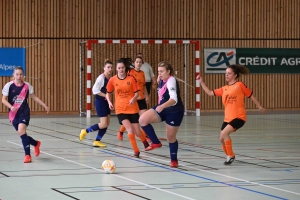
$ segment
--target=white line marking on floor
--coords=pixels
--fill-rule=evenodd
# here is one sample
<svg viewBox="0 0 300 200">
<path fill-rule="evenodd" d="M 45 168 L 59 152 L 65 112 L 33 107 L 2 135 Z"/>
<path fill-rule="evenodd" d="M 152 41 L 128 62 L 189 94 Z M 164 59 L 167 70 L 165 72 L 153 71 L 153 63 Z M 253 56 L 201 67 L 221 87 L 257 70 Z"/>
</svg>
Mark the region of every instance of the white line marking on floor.
<svg viewBox="0 0 300 200">
<path fill-rule="evenodd" d="M 171 194 L 175 196 L 181 197 L 185 199 L 193 200 L 197 200 L 192 198 L 191 198 L 172 192 L 171 192 L 167 190 L 162 189 L 151 185 L 130 179 L 119 175 L 114 174 L 110 174 L 112 175 L 120 178 L 123 179 L 148 187 L 159 190 L 160 191 Z M 90 166 L 80 163 L 67 159 L 42 151 L 40 151 L 40 152 L 49 156 L 50 156 L 75 164 L 89 168 L 94 170 L 99 171 L 104 173 L 103 170 L 98 169 L 91 166 Z M 23 147 L 22 146 L 22 145 L 9 141 L 6 142 L 19 146 Z"/>
</svg>

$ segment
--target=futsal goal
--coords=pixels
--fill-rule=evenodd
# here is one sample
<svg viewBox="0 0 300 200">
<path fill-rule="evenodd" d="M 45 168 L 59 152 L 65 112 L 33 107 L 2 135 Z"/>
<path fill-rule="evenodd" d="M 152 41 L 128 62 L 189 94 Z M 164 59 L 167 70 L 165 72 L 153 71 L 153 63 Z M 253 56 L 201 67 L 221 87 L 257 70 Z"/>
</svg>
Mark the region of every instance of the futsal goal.
<svg viewBox="0 0 300 200">
<path fill-rule="evenodd" d="M 200 69 L 199 61 L 200 47 L 199 41 L 187 40 L 142 40 L 136 39 L 132 40 L 118 39 L 102 39 L 100 40 L 88 40 L 80 43 L 80 75 L 79 79 L 80 89 L 79 93 L 80 103 L 79 107 L 81 116 L 91 117 L 91 115 L 96 114 L 95 108 L 93 104 L 94 100 L 94 96 L 92 93 L 92 88 L 95 81 L 100 74 L 103 73 L 103 68 L 105 59 L 110 59 L 114 64 L 112 76 L 116 74 L 115 63 L 119 58 L 131 57 L 133 61 L 138 53 L 142 53 L 144 61 L 149 63 L 152 67 L 154 73 L 157 77 L 157 66 L 160 61 L 169 61 L 174 68 L 175 74 L 179 81 L 181 97 L 185 106 L 185 114 L 195 114 L 196 116 L 200 116 L 200 85 L 195 79 Z M 152 89 L 150 93 L 150 107 L 154 106 L 157 102 L 157 91 Z"/>
</svg>

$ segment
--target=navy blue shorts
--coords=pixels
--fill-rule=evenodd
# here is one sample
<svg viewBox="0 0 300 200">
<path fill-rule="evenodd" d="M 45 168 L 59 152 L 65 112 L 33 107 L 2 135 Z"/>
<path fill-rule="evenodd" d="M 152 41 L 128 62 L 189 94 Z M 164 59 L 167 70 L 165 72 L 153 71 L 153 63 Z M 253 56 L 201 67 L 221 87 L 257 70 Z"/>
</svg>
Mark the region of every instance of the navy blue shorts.
<svg viewBox="0 0 300 200">
<path fill-rule="evenodd" d="M 170 112 L 169 110 L 165 110 L 165 109 L 161 112 L 159 113 L 155 110 L 157 106 L 156 106 L 152 108 L 157 114 L 160 117 L 161 121 L 165 121 L 166 123 L 167 124 L 171 126 L 180 126 L 184 116 L 184 110 L 181 109 L 177 110 L 173 110 Z"/>
<path fill-rule="evenodd" d="M 245 123 L 245 121 L 241 119 L 237 118 L 233 119 L 232 121 L 228 122 L 223 122 L 221 129 L 222 130 L 229 124 L 236 130 L 237 130 L 242 127 Z"/>
<path fill-rule="evenodd" d="M 30 121 L 30 117 L 29 115 L 27 116 L 16 116 L 14 120 L 13 121 L 12 125 L 13 125 L 16 131 L 18 131 L 18 125 L 21 123 L 26 124 L 24 125 L 28 126 Z"/>
<path fill-rule="evenodd" d="M 111 110 L 110 110 L 108 102 L 103 98 L 95 98 L 94 103 L 98 117 L 106 117 L 111 114 Z"/>
</svg>

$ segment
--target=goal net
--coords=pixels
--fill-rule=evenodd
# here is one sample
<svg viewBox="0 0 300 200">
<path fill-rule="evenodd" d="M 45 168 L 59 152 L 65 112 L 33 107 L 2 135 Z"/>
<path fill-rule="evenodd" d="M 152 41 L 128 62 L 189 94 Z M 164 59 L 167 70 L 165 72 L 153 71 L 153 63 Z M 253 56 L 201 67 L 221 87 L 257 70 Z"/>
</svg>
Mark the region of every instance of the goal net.
<svg viewBox="0 0 300 200">
<path fill-rule="evenodd" d="M 96 113 L 94 102 L 94 96 L 92 93 L 92 87 L 98 76 L 102 73 L 105 59 L 110 59 L 113 63 L 113 69 L 112 76 L 116 74 L 115 63 L 119 58 L 131 57 L 133 61 L 138 53 L 142 53 L 144 61 L 149 63 L 152 67 L 154 73 L 157 77 L 157 66 L 160 61 L 169 61 L 173 67 L 180 86 L 181 97 L 185 106 L 185 114 L 193 113 L 200 117 L 200 102 L 199 85 L 196 81 L 195 78 L 199 71 L 199 41 L 181 40 L 89 40 L 80 43 L 80 89 L 79 93 L 80 103 L 80 115 L 83 116 L 90 117 Z M 149 104 L 149 108 L 157 104 L 157 91 L 152 89 L 151 88 Z"/>
</svg>

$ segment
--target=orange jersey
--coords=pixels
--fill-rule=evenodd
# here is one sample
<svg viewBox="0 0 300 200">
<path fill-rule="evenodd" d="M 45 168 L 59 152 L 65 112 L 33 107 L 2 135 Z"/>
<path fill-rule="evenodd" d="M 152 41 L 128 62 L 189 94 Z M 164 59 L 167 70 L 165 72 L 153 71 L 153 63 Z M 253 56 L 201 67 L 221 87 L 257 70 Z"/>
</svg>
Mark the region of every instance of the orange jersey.
<svg viewBox="0 0 300 200">
<path fill-rule="evenodd" d="M 145 99 L 144 91 L 145 83 L 146 85 L 145 79 L 145 75 L 143 71 L 142 70 L 138 71 L 134 70 L 136 69 L 131 69 L 129 73 L 129 75 L 134 76 L 136 80 L 140 89 L 139 94 L 140 97 L 137 99 L 141 100 L 139 99 Z"/>
<path fill-rule="evenodd" d="M 138 92 L 139 88 L 136 80 L 131 76 L 127 76 L 123 79 L 119 79 L 116 75 L 111 78 L 110 78 L 106 87 L 108 93 L 112 93 L 114 90 L 115 101 L 115 105 L 114 105 L 116 112 L 116 114 L 122 114 L 120 113 L 127 114 L 134 114 L 139 112 L 139 108 L 136 100 L 133 104 L 129 104 L 130 100 L 134 97 L 134 93 Z"/>
<path fill-rule="evenodd" d="M 229 122 L 236 118 L 242 119 L 242 120 L 246 121 L 246 112 L 244 102 L 244 98 L 247 97 L 247 98 L 251 97 L 252 93 L 253 93 L 252 90 L 248 89 L 244 83 L 242 82 L 237 82 L 231 85 L 227 85 L 213 91 L 216 96 L 222 96 L 222 102 L 225 108 L 225 116 L 224 120 L 225 122 Z"/>
</svg>

